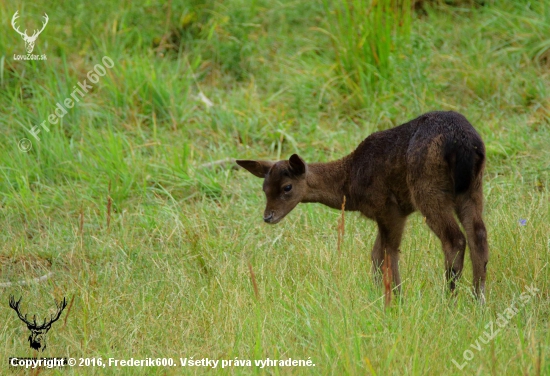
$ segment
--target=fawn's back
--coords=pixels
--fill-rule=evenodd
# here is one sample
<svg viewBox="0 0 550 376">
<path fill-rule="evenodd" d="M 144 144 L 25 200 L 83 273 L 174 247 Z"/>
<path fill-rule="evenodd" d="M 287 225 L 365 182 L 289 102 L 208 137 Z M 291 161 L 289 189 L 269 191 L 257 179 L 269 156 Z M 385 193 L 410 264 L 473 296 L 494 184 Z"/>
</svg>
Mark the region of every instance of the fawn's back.
<svg viewBox="0 0 550 376">
<path fill-rule="evenodd" d="M 434 195 L 443 195 L 453 202 L 456 197 L 470 188 L 475 177 L 482 173 L 484 158 L 484 147 L 481 138 L 469 122 L 460 114 L 453 112 L 430 112 L 397 127 L 372 134 L 363 141 L 346 159 L 350 171 L 347 201 L 350 210 L 358 210 L 370 218 L 375 218 L 384 214 L 388 201 L 397 205 L 404 215 L 408 215 L 417 208 L 415 200 L 429 199 Z"/>
</svg>

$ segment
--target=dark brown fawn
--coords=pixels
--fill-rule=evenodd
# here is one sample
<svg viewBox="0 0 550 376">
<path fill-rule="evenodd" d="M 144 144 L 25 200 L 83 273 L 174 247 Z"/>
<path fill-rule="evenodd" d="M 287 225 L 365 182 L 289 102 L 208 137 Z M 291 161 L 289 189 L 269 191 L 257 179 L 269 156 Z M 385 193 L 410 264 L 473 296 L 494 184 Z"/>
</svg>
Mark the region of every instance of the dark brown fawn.
<svg viewBox="0 0 550 376">
<path fill-rule="evenodd" d="M 321 203 L 335 209 L 340 209 L 345 195 L 345 210 L 358 211 L 377 222 L 378 232 L 372 252 L 373 270 L 376 282 L 380 280 L 385 251 L 389 256 L 394 283 L 399 293 L 401 281 L 398 268 L 399 248 L 407 216 L 417 210 L 421 212 L 428 225 L 441 241 L 445 257 L 446 277 L 452 293 L 463 268 L 466 240 L 455 218 L 455 212 L 466 232 L 473 268 L 473 279 L 474 292 L 483 304 L 487 264 L 489 255 L 486 229 L 482 218 L 483 204 L 482 181 L 485 159 L 485 148 L 481 137 L 463 115 L 455 112 L 430 112 L 397 127 L 371 134 L 350 154 L 337 161 L 307 164 L 302 158 L 295 154 L 286 160 L 276 162 L 245 160 L 236 160 L 238 164 L 254 175 L 264 179 L 263 187 L 267 200 L 263 220 L 271 224 L 279 223 L 298 203 Z"/>
</svg>

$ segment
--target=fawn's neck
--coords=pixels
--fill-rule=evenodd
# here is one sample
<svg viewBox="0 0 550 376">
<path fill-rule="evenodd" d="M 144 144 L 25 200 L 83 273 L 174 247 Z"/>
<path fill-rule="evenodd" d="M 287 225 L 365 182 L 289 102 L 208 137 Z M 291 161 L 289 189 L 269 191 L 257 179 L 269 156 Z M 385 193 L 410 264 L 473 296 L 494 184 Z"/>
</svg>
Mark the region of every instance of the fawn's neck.
<svg viewBox="0 0 550 376">
<path fill-rule="evenodd" d="M 347 157 L 336 161 L 325 163 L 313 163 L 308 165 L 308 171 L 306 176 L 306 180 L 308 187 L 308 192 L 302 202 L 310 202 L 321 203 L 335 209 L 341 209 L 344 195 L 349 196 L 348 190 L 349 172 Z M 347 204 L 345 208 L 349 208 Z"/>
</svg>

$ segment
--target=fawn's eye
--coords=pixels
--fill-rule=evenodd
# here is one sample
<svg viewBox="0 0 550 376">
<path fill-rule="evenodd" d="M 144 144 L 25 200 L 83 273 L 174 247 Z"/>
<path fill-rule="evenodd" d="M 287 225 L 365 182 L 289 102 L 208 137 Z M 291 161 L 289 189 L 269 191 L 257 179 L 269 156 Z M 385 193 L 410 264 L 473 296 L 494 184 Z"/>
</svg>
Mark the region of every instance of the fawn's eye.
<svg viewBox="0 0 550 376">
<path fill-rule="evenodd" d="M 284 192 L 288 192 L 291 191 L 292 187 L 292 185 L 287 185 L 283 187 Z"/>
</svg>

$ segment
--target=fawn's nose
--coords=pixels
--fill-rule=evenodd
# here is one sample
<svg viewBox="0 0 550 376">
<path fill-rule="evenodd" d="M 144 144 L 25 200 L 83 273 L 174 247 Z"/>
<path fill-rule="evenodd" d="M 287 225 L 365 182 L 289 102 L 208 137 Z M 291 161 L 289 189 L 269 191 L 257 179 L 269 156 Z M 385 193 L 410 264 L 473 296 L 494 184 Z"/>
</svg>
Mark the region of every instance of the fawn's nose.
<svg viewBox="0 0 550 376">
<path fill-rule="evenodd" d="M 272 210 L 269 214 L 269 215 L 264 214 L 263 220 L 265 221 L 263 222 L 270 223 L 273 219 L 274 213 Z"/>
</svg>

